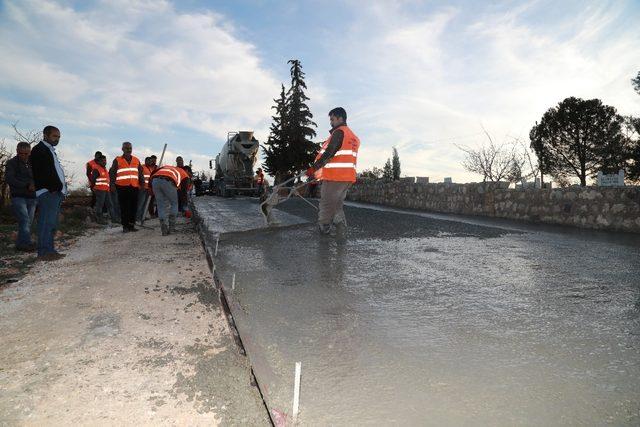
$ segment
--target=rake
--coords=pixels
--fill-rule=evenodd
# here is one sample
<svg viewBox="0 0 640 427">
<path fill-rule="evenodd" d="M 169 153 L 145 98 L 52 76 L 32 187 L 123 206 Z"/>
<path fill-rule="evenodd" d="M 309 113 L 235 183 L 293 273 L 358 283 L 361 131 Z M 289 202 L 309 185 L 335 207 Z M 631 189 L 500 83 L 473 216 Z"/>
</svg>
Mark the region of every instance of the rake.
<svg viewBox="0 0 640 427">
<path fill-rule="evenodd" d="M 315 209 L 319 208 L 299 194 L 298 190 L 310 183 L 316 181 L 314 180 L 289 187 L 285 187 L 285 185 L 297 179 L 300 179 L 307 174 L 304 172 L 287 180 L 273 187 L 272 192 L 260 206 L 261 212 L 268 227 L 275 224 L 275 223 L 272 213 L 273 208 L 279 204 L 289 199 L 293 196 L 297 196 L 299 197 Z M 282 194 L 282 190 L 289 190 L 284 194 Z"/>
</svg>

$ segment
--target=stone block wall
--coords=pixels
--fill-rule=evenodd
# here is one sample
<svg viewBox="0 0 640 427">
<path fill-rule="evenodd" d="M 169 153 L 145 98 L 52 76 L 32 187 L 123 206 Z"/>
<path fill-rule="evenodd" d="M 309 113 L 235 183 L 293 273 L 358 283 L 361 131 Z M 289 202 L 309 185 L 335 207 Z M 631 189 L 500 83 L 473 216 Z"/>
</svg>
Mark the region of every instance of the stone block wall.
<svg viewBox="0 0 640 427">
<path fill-rule="evenodd" d="M 575 187 L 559 189 L 509 189 L 507 183 L 433 184 L 402 182 L 363 181 L 356 183 L 348 193 L 348 200 L 378 204 L 401 208 L 415 209 L 435 212 L 485 216 L 554 224 L 568 225 L 586 228 L 625 231 L 640 233 L 640 187 L 605 188 L 591 187 Z"/>
</svg>

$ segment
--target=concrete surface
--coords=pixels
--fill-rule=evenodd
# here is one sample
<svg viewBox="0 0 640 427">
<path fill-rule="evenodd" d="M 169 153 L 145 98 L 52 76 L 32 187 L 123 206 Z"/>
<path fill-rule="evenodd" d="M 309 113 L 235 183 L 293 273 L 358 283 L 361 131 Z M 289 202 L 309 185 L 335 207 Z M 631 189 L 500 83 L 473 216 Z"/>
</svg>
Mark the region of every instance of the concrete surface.
<svg viewBox="0 0 640 427">
<path fill-rule="evenodd" d="M 473 223 L 443 216 L 436 218 L 415 213 L 360 207 L 346 207 L 351 234 L 345 245 L 317 235 L 313 225 L 222 234 L 215 266 L 272 417 L 280 424 L 290 423 L 295 362 L 302 361 L 302 379 L 300 425 L 636 425 L 640 424 L 640 255 L 640 242 L 623 235 L 548 228 L 507 227 L 504 222 Z M 196 208 L 213 222 L 220 211 L 228 218 L 230 209 L 258 212 L 258 204 L 251 200 L 197 199 Z M 312 222 L 315 213 L 303 203 L 290 201 L 280 207 L 287 213 Z M 242 214 L 233 229 L 242 229 Z"/>
<path fill-rule="evenodd" d="M 19 282 L 0 288 L 0 329 L 3 335 L 0 350 L 0 425 L 269 425 L 267 413 L 257 390 L 251 383 L 251 372 L 246 358 L 239 355 L 220 307 L 199 239 L 191 225 L 179 224 L 179 234 L 161 237 L 156 220 L 146 224 L 156 226 L 155 230 L 142 230 L 134 234 L 122 234 L 120 227 L 106 229 L 80 239 L 63 260 L 44 264 L 40 263 Z"/>
</svg>

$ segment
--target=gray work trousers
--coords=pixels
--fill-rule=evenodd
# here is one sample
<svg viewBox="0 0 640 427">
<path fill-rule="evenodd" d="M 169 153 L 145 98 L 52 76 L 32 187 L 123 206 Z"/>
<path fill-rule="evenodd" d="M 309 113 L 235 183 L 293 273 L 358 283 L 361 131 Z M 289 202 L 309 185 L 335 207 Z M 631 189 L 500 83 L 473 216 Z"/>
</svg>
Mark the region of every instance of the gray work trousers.
<svg viewBox="0 0 640 427">
<path fill-rule="evenodd" d="M 168 180 L 160 178 L 154 178 L 152 181 L 152 186 L 156 201 L 158 212 L 158 216 L 161 221 L 167 220 L 169 216 L 177 217 L 178 209 L 178 196 L 176 186 Z M 167 204 L 169 207 L 167 210 Z"/>
<path fill-rule="evenodd" d="M 106 205 L 108 214 L 112 221 L 118 221 L 115 211 L 112 204 L 111 195 L 109 191 L 105 191 L 93 190 L 96 198 L 95 208 L 96 218 L 99 219 L 103 217 L 103 209 Z"/>
<path fill-rule="evenodd" d="M 146 189 L 143 188 L 139 190 L 138 200 L 137 213 L 137 221 L 141 222 L 146 214 L 145 207 L 147 201 L 150 196 L 149 195 Z"/>
<path fill-rule="evenodd" d="M 322 181 L 320 195 L 318 224 L 321 226 L 325 226 L 342 223 L 346 226 L 346 219 L 343 208 L 343 204 L 348 190 L 351 187 L 352 183 L 348 182 L 326 181 Z"/>
<path fill-rule="evenodd" d="M 119 221 L 121 215 L 120 212 L 119 200 L 118 199 L 117 191 L 110 191 L 109 196 L 114 214 L 113 220 L 115 221 Z"/>
</svg>

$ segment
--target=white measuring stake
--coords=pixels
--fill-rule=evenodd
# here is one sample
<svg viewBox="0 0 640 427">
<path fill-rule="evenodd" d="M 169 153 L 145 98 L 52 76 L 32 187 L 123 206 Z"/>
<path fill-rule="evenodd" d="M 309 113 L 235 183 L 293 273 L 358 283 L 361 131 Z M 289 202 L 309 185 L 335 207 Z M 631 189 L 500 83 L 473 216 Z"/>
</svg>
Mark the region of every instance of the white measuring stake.
<svg viewBox="0 0 640 427">
<path fill-rule="evenodd" d="M 235 275 L 236 277 L 235 273 L 233 273 L 232 280 L 232 290 L 235 290 Z"/>
<path fill-rule="evenodd" d="M 299 411 L 300 384 L 301 372 L 301 362 L 296 362 L 295 367 L 294 391 L 293 404 L 293 423 L 296 423 Z"/>
<path fill-rule="evenodd" d="M 219 239 L 218 237 L 216 240 L 216 242 L 214 256 L 217 256 L 218 249 Z"/>
</svg>

